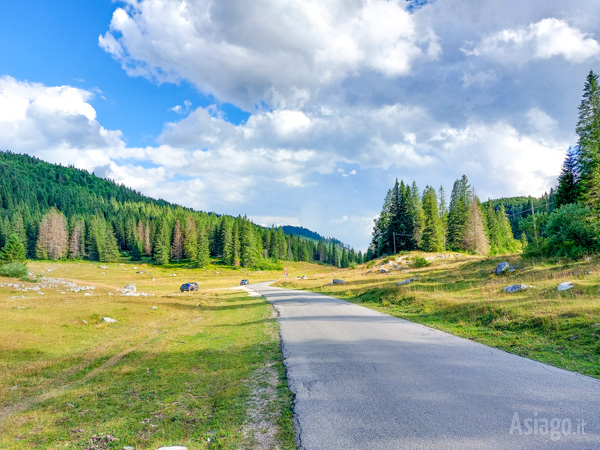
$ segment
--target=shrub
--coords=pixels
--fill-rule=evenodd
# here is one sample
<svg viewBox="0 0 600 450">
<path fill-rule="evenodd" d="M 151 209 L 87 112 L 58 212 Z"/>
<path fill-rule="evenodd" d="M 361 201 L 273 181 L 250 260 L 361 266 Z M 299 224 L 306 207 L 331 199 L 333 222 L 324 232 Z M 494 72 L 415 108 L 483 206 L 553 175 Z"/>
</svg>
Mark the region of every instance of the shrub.
<svg viewBox="0 0 600 450">
<path fill-rule="evenodd" d="M 353 261 L 353 262 L 350 263 L 349 266 L 350 269 L 355 269 L 359 266 L 358 265 L 357 263 Z"/>
<path fill-rule="evenodd" d="M 19 262 L 13 262 L 0 266 L 0 275 L 6 277 L 23 279 L 28 277 L 28 270 L 27 266 L 23 263 Z"/>
<path fill-rule="evenodd" d="M 409 265 L 413 268 L 421 268 L 430 266 L 430 264 L 424 257 L 418 256 L 416 256 L 410 259 Z"/>
<path fill-rule="evenodd" d="M 597 252 L 599 248 L 598 240 L 600 231 L 597 223 L 591 219 L 591 212 L 589 208 L 578 204 L 567 204 L 556 210 L 549 216 L 546 228 L 546 238 L 543 242 L 542 247 L 542 253 L 550 256 L 563 257 L 571 259 L 578 259 L 588 254 Z"/>
</svg>

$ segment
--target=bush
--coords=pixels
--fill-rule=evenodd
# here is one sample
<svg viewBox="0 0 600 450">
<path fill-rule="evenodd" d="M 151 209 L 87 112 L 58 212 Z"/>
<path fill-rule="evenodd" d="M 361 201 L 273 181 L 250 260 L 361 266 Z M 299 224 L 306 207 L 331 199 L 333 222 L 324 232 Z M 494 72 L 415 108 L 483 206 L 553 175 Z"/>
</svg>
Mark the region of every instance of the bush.
<svg viewBox="0 0 600 450">
<path fill-rule="evenodd" d="M 6 264 L 0 266 L 0 275 L 6 277 L 23 279 L 28 277 L 28 270 L 27 266 L 23 263 L 17 262 Z"/>
<path fill-rule="evenodd" d="M 357 263 L 353 261 L 354 262 L 350 262 L 349 267 L 351 269 L 355 269 L 359 266 L 358 265 Z"/>
<path fill-rule="evenodd" d="M 549 217 L 546 226 L 546 237 L 541 244 L 541 253 L 548 256 L 563 257 L 571 259 L 578 259 L 588 254 L 597 252 L 600 248 L 598 240 L 600 235 L 600 230 L 597 223 L 591 218 L 591 212 L 589 208 L 578 204 L 568 204 L 552 212 Z"/>
<path fill-rule="evenodd" d="M 415 268 L 421 268 L 430 266 L 430 264 L 424 257 L 416 256 L 412 258 L 411 259 L 409 263 L 410 267 Z"/>
</svg>

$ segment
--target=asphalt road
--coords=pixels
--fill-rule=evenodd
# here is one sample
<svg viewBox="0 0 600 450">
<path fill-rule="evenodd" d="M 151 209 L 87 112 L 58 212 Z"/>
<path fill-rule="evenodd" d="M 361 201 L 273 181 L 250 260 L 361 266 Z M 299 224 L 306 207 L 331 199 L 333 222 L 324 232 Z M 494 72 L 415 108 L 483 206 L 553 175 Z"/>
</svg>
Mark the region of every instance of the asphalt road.
<svg viewBox="0 0 600 450">
<path fill-rule="evenodd" d="M 263 283 L 249 287 L 273 304 L 279 316 L 283 352 L 290 388 L 296 396 L 294 408 L 299 447 L 307 449 L 465 449 L 497 448 L 515 449 L 547 448 L 600 449 L 600 381 L 520 357 L 419 325 L 395 318 L 337 299 L 313 293 L 275 288 Z"/>
</svg>

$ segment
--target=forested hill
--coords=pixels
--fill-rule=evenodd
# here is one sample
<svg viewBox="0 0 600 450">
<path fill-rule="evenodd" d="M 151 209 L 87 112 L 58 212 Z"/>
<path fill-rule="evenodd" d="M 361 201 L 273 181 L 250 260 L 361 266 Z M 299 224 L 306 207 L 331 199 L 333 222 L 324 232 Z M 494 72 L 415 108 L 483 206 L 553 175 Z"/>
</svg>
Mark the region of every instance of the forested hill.
<svg viewBox="0 0 600 450">
<path fill-rule="evenodd" d="M 343 245 L 342 242 L 334 238 L 326 238 L 319 234 L 303 227 L 284 225 L 282 228 L 285 234 L 290 235 L 300 236 L 317 241 L 326 241 L 340 245 Z"/>
<path fill-rule="evenodd" d="M 0 151 L 0 249 L 4 246 L 12 235 L 16 235 L 25 247 L 28 257 L 45 259 L 82 258 L 104 261 L 115 261 L 121 256 L 130 256 L 134 259 L 151 258 L 156 264 L 165 264 L 171 261 L 187 261 L 198 266 L 205 266 L 213 258 L 222 259 L 225 264 L 247 267 L 264 267 L 273 261 L 282 260 L 313 261 L 341 266 L 360 261 L 361 255 L 342 247 L 338 242 L 322 241 L 317 242 L 299 235 L 287 236 L 282 228 L 267 229 L 254 224 L 244 217 L 235 217 L 197 211 L 164 201 L 152 199 L 126 187 L 76 168 L 50 164 L 30 156 Z"/>
</svg>

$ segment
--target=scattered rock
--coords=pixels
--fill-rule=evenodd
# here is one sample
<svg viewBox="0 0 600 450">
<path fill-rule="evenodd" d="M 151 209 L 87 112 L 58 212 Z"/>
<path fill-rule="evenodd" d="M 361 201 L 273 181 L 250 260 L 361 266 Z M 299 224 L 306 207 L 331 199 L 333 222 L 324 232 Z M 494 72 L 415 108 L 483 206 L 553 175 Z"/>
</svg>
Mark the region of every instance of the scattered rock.
<svg viewBox="0 0 600 450">
<path fill-rule="evenodd" d="M 503 288 L 503 291 L 508 293 L 512 293 L 517 292 L 522 290 L 526 290 L 530 288 L 531 288 L 535 287 L 533 286 L 522 284 L 517 284 L 509 286 Z"/>
<path fill-rule="evenodd" d="M 170 274 L 170 277 L 175 277 L 178 275 L 174 274 Z"/>
<path fill-rule="evenodd" d="M 156 306 L 152 306 L 151 310 L 152 309 L 153 310 L 157 310 L 158 308 Z"/>
<path fill-rule="evenodd" d="M 345 284 L 347 283 L 343 280 L 339 279 L 333 279 L 333 283 L 334 285 L 339 284 Z"/>
<path fill-rule="evenodd" d="M 99 266 L 100 269 L 108 269 L 108 266 L 104 265 Z"/>
<path fill-rule="evenodd" d="M 123 291 L 128 292 L 136 292 L 136 286 L 131 284 L 127 284 L 123 289 Z"/>
<path fill-rule="evenodd" d="M 499 275 L 509 270 L 510 266 L 508 262 L 502 262 L 498 264 L 495 271 L 496 275 Z"/>
<path fill-rule="evenodd" d="M 139 268 L 137 267 L 132 267 L 132 270 L 136 270 Z"/>
<path fill-rule="evenodd" d="M 104 449 L 108 448 L 110 443 L 119 440 L 112 435 L 106 435 L 100 434 L 102 435 L 94 435 L 88 440 L 89 444 L 86 448 L 90 450 L 97 450 Z"/>
<path fill-rule="evenodd" d="M 156 450 L 188 450 L 187 447 L 181 446 L 168 446 L 166 447 L 161 447 Z"/>
<path fill-rule="evenodd" d="M 103 317 L 102 320 L 103 322 L 110 323 L 118 323 L 118 321 L 109 317 Z"/>
<path fill-rule="evenodd" d="M 579 338 L 579 335 L 574 335 L 568 338 L 570 340 L 575 340 Z"/>
<path fill-rule="evenodd" d="M 139 271 L 136 273 L 140 274 L 144 274 L 146 272 L 142 271 Z"/>
<path fill-rule="evenodd" d="M 67 405 L 65 406 L 68 406 L 72 408 L 75 408 L 75 405 L 69 402 L 65 404 Z"/>
<path fill-rule="evenodd" d="M 135 450 L 135 447 L 129 446 L 124 446 L 122 450 Z"/>
<path fill-rule="evenodd" d="M 564 283 L 560 283 L 557 288 L 558 291 L 564 291 L 573 288 L 573 286 L 572 282 L 562 282 Z"/>
<path fill-rule="evenodd" d="M 82 320 L 82 323 L 86 325 L 89 323 L 85 320 Z"/>
<path fill-rule="evenodd" d="M 308 276 L 304 275 L 303 274 L 302 279 L 307 279 L 307 277 Z"/>
<path fill-rule="evenodd" d="M 413 282 L 418 280 L 415 278 L 411 278 L 406 280 L 397 282 L 396 285 L 405 285 Z"/>
<path fill-rule="evenodd" d="M 87 292 L 86 293 L 85 291 L 84 296 L 92 296 L 92 294 Z"/>
<path fill-rule="evenodd" d="M 365 274 L 365 275 L 368 274 L 372 273 L 371 269 L 370 271 L 369 269 Z"/>
<path fill-rule="evenodd" d="M 18 389 L 18 385 L 16 385 L 12 387 L 11 390 L 13 390 L 13 391 Z"/>
<path fill-rule="evenodd" d="M 382 268 L 380 269 L 380 273 L 387 273 L 388 271 L 388 269 Z"/>
</svg>

